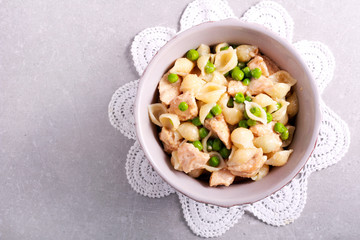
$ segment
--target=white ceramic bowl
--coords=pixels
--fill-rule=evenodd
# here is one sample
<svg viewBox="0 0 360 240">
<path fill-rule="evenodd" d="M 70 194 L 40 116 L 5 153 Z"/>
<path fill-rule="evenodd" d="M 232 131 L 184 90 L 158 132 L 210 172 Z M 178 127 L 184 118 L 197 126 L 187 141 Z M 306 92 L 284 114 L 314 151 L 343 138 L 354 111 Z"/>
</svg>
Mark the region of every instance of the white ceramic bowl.
<svg viewBox="0 0 360 240">
<path fill-rule="evenodd" d="M 319 106 L 319 98 L 316 86 L 309 70 L 299 55 L 290 43 L 261 26 L 256 24 L 247 23 L 234 19 L 228 19 L 223 21 L 204 23 L 199 25 L 178 34 L 159 50 L 147 67 L 141 78 L 134 107 L 137 136 L 146 156 L 157 173 L 169 184 L 177 190 L 191 198 L 198 201 L 226 207 L 258 201 L 280 189 L 292 180 L 305 164 L 314 148 L 318 134 L 321 117 Z M 275 61 L 281 69 L 288 71 L 298 81 L 296 88 L 299 100 L 299 111 L 297 117 L 295 135 L 291 147 L 294 151 L 286 165 L 278 168 L 273 168 L 265 178 L 257 182 L 249 182 L 238 184 L 234 184 L 228 187 L 209 187 L 207 182 L 203 182 L 188 176 L 184 173 L 174 170 L 170 162 L 169 156 L 164 153 L 156 128 L 151 122 L 148 116 L 148 105 L 157 101 L 157 85 L 162 76 L 174 62 L 178 58 L 183 56 L 189 49 L 196 48 L 201 44 L 213 45 L 222 42 L 227 42 L 235 44 L 250 44 L 258 46 L 260 51 Z"/>
</svg>

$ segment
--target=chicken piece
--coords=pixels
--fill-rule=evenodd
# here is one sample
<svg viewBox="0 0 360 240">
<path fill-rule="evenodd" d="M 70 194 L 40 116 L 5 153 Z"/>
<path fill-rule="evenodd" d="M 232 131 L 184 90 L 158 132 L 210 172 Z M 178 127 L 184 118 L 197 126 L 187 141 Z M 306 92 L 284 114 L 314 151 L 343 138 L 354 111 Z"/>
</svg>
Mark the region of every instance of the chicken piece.
<svg viewBox="0 0 360 240">
<path fill-rule="evenodd" d="M 210 179 L 210 186 L 216 186 L 221 185 L 228 186 L 234 182 L 235 177 L 229 170 L 225 169 L 221 169 L 221 170 L 213 172 L 212 173 Z"/>
<path fill-rule="evenodd" d="M 253 78 L 250 82 L 249 87 L 248 85 L 248 90 L 251 95 L 257 95 L 261 93 L 265 93 L 265 90 L 272 88 L 274 84 L 273 83 L 271 80 L 263 76 L 262 75 L 259 79 L 255 79 Z"/>
<path fill-rule="evenodd" d="M 184 172 L 187 173 L 191 172 L 193 170 L 201 168 L 207 163 L 210 158 L 209 154 L 207 153 L 201 152 L 192 144 L 184 142 L 184 143 L 180 145 L 177 152 L 177 156 L 180 164 Z"/>
<path fill-rule="evenodd" d="M 247 86 L 244 86 L 241 81 L 238 81 L 232 80 L 228 82 L 228 93 L 233 97 L 234 97 L 236 93 L 240 92 L 244 94 L 245 94 L 246 90 L 247 90 Z"/>
<path fill-rule="evenodd" d="M 190 92 L 186 92 L 182 94 L 173 99 L 170 103 L 170 105 L 169 112 L 178 115 L 180 121 L 185 121 L 193 118 L 197 116 L 198 114 L 198 109 L 195 98 Z M 182 102 L 186 102 L 188 106 L 188 109 L 184 111 L 181 111 L 178 106 Z"/>
<path fill-rule="evenodd" d="M 274 133 L 273 129 L 275 124 L 275 122 L 271 122 L 267 124 L 257 124 L 254 126 L 252 126 L 248 129 L 253 133 L 254 137 L 258 137 L 263 136 L 265 135 Z"/>
<path fill-rule="evenodd" d="M 271 75 L 275 73 L 280 70 L 280 69 L 273 60 L 272 60 L 268 57 L 264 55 L 260 56 L 262 57 L 264 62 L 265 62 L 269 75 Z"/>
<path fill-rule="evenodd" d="M 259 171 L 260 169 L 264 164 L 268 157 L 264 156 L 263 157 L 263 152 L 261 148 L 249 148 L 245 149 L 238 149 L 228 161 L 227 163 L 228 167 L 228 171 L 229 169 L 233 175 L 247 178 L 255 176 Z"/>
<path fill-rule="evenodd" d="M 181 82 L 180 77 L 178 81 L 174 83 L 170 83 L 168 80 L 168 77 L 169 73 L 165 73 L 167 74 L 164 74 L 159 83 L 158 90 L 159 88 L 160 98 L 161 102 L 162 102 L 167 105 L 169 105 L 171 101 L 175 98 L 180 95 L 180 90 Z"/>
<path fill-rule="evenodd" d="M 231 149 L 232 146 L 230 136 L 230 131 L 226 122 L 223 115 L 221 114 L 217 116 L 210 119 L 206 119 L 204 123 L 205 128 L 206 128 L 210 130 L 218 136 L 220 140 L 224 143 L 227 149 Z"/>
<path fill-rule="evenodd" d="M 170 153 L 178 148 L 181 142 L 182 138 L 180 134 L 177 131 L 173 130 L 169 130 L 164 127 L 163 127 L 159 135 L 160 140 L 163 142 L 165 152 Z"/>
<path fill-rule="evenodd" d="M 263 58 L 259 56 L 256 56 L 246 65 L 252 70 L 256 68 L 259 68 L 262 72 L 262 76 L 264 76 L 268 77 L 269 75 L 269 71 L 268 71 L 266 63 L 265 63 Z"/>
</svg>

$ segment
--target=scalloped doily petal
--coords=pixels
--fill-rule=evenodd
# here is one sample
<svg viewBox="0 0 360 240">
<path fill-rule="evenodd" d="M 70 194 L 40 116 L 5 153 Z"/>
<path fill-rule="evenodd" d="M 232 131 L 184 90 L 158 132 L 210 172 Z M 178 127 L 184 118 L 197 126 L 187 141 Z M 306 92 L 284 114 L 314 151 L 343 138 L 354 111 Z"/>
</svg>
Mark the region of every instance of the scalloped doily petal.
<svg viewBox="0 0 360 240">
<path fill-rule="evenodd" d="M 188 4 L 182 16 L 180 22 L 180 27 L 181 27 L 180 31 L 183 31 L 194 26 L 204 22 L 211 21 L 216 21 L 229 18 L 236 18 L 232 10 L 228 5 L 227 1 L 223 0 L 215 0 L 211 1 L 205 0 L 196 0 Z"/>
<path fill-rule="evenodd" d="M 290 42 L 292 42 L 293 35 L 294 23 L 292 17 L 288 14 L 287 10 L 277 3 L 272 1 L 262 1 L 249 9 L 245 13 L 241 19 L 247 22 L 253 22 L 262 25 L 276 33 Z"/>
<path fill-rule="evenodd" d="M 287 185 L 275 193 L 264 199 L 250 205 L 245 209 L 250 212 L 255 216 L 266 223 L 275 226 L 281 226 L 286 225 L 291 223 L 299 217 L 305 205 L 307 196 L 307 182 L 308 174 L 300 173 Z"/>
<path fill-rule="evenodd" d="M 317 142 L 316 147 L 309 160 L 307 164 L 307 170 L 312 172 L 321 170 L 336 163 L 341 160 L 349 149 L 350 141 L 350 134 L 349 129 L 346 123 L 333 111 L 322 102 L 321 104 L 322 120 L 320 131 Z"/>
<path fill-rule="evenodd" d="M 135 68 L 139 74 L 141 76 L 146 67 L 158 50 L 174 36 L 176 35 L 176 31 L 174 29 L 162 27 L 155 27 L 151 28 L 148 28 L 144 30 L 137 34 L 131 46 L 131 52 Z"/>
<path fill-rule="evenodd" d="M 162 180 L 162 179 L 155 171 L 146 158 L 141 148 L 139 143 L 136 141 L 129 151 L 127 156 L 126 167 L 126 173 L 128 181 L 134 190 L 140 194 L 152 198 L 158 198 L 170 195 L 170 194 L 175 192 L 175 190 Z"/>
<path fill-rule="evenodd" d="M 303 40 L 295 43 L 294 45 L 311 71 L 321 94 L 325 88 L 331 80 L 332 80 L 335 68 L 335 59 L 330 49 L 324 44 L 320 42 L 316 41 L 311 41 Z"/>
<path fill-rule="evenodd" d="M 244 213 L 244 206 L 237 206 L 229 208 L 225 208 L 208 204 L 200 203 L 193 200 L 178 192 L 177 192 L 180 202 L 182 206 L 183 212 L 185 219 L 189 226 L 196 235 L 203 237 L 216 237 L 221 235 L 231 228 L 231 227 L 237 223 Z"/>
<path fill-rule="evenodd" d="M 135 121 L 133 111 L 133 107 L 136 96 L 136 92 L 138 87 L 139 80 L 135 80 L 124 85 L 119 88 L 113 95 L 108 107 L 108 113 L 109 119 L 111 124 L 123 134 L 130 139 L 136 139 L 135 126 Z"/>
</svg>

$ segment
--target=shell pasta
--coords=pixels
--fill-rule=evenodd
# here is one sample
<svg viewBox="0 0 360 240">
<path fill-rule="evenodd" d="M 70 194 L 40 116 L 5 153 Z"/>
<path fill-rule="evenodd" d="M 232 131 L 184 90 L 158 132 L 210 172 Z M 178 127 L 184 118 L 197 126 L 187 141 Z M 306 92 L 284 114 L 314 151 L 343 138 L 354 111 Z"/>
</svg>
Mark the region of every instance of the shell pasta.
<svg viewBox="0 0 360 240">
<path fill-rule="evenodd" d="M 291 155 L 294 150 L 290 148 L 295 132 L 295 119 L 300 106 L 295 89 L 297 82 L 289 73 L 283 70 L 273 61 L 268 57 L 262 54 L 260 49 L 256 46 L 246 44 L 234 45 L 230 43 L 223 42 L 212 46 L 202 44 L 190 50 L 182 57 L 175 60 L 173 65 L 163 75 L 159 81 L 159 101 L 148 106 L 149 119 L 159 129 L 159 138 L 163 145 L 164 151 L 170 155 L 170 161 L 175 170 L 183 172 L 191 177 L 207 181 L 211 187 L 222 186 L 228 186 L 234 183 L 240 183 L 245 179 L 252 181 L 260 181 L 272 172 L 272 168 L 281 167 L 291 160 Z"/>
</svg>

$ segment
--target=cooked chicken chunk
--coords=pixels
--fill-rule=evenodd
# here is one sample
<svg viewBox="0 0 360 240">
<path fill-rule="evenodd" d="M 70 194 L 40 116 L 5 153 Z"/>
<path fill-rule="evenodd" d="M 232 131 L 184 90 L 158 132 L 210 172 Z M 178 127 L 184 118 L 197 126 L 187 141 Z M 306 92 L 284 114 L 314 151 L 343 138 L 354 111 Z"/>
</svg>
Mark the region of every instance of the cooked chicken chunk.
<svg viewBox="0 0 360 240">
<path fill-rule="evenodd" d="M 269 75 L 271 75 L 280 70 L 278 66 L 276 65 L 274 61 L 273 61 L 268 57 L 263 55 L 260 57 L 262 57 L 264 62 L 265 62 Z"/>
<path fill-rule="evenodd" d="M 232 96 L 234 97 L 236 93 L 240 92 L 244 94 L 245 94 L 246 90 L 247 90 L 247 86 L 244 86 L 241 81 L 238 81 L 232 80 L 228 82 L 228 93 Z"/>
<path fill-rule="evenodd" d="M 258 68 L 262 71 L 262 75 L 268 77 L 269 75 L 269 71 L 268 71 L 266 63 L 265 63 L 263 58 L 259 56 L 255 56 L 247 65 L 251 70 Z"/>
<path fill-rule="evenodd" d="M 250 82 L 249 86 L 248 87 L 248 91 L 249 91 L 251 95 L 257 95 L 261 93 L 265 93 L 265 90 L 269 89 L 274 86 L 273 82 L 269 79 L 263 76 L 262 75 L 259 79 L 255 79 L 253 78 Z"/>
<path fill-rule="evenodd" d="M 275 122 L 271 122 L 267 124 L 257 124 L 254 126 L 252 126 L 248 129 L 253 133 L 254 137 L 258 137 L 273 133 L 273 129 L 275 124 Z"/>
<path fill-rule="evenodd" d="M 228 186 L 234 182 L 235 177 L 229 170 L 225 169 L 221 169 L 221 170 L 213 172 L 211 175 L 210 180 L 210 186 L 216 186 L 221 185 Z"/>
<path fill-rule="evenodd" d="M 178 115 L 180 121 L 185 121 L 193 118 L 197 116 L 198 114 L 198 109 L 195 98 L 190 92 L 186 92 L 182 94 L 173 99 L 170 103 L 170 105 L 169 112 Z M 189 108 L 185 111 L 181 111 L 179 108 L 179 104 L 182 102 L 186 102 Z"/>
<path fill-rule="evenodd" d="M 224 143 L 227 149 L 231 149 L 232 144 L 231 143 L 230 135 L 230 131 L 226 122 L 223 115 L 221 114 L 217 116 L 210 119 L 205 120 L 204 124 L 205 128 L 209 129 L 210 130 L 218 136 L 220 140 Z"/>
<path fill-rule="evenodd" d="M 184 172 L 187 173 L 191 172 L 192 170 L 201 168 L 205 165 L 210 158 L 209 154 L 201 152 L 192 144 L 184 142 L 184 143 L 180 145 L 177 152 L 177 156 L 180 164 L 181 165 Z"/>
<path fill-rule="evenodd" d="M 246 177 L 246 178 L 255 176 L 263 165 L 267 159 L 266 156 L 263 156 L 263 152 L 261 148 L 249 148 L 245 149 L 238 149 L 234 154 L 229 160 L 227 163 L 228 167 L 228 170 L 230 170 L 232 174 L 236 175 L 234 176 Z"/>
<path fill-rule="evenodd" d="M 164 127 L 163 127 L 159 135 L 161 141 L 162 141 L 164 146 L 164 150 L 169 153 L 176 150 L 179 146 L 181 142 L 182 137 L 181 136 L 178 132 L 173 130 L 169 130 Z"/>
<path fill-rule="evenodd" d="M 180 88 L 181 82 L 180 77 L 178 81 L 174 83 L 170 83 L 168 80 L 168 77 L 169 73 L 166 73 L 161 79 L 159 83 L 159 87 L 158 87 L 160 95 L 160 99 L 164 104 L 169 105 L 171 101 L 175 98 L 180 95 Z"/>
</svg>

